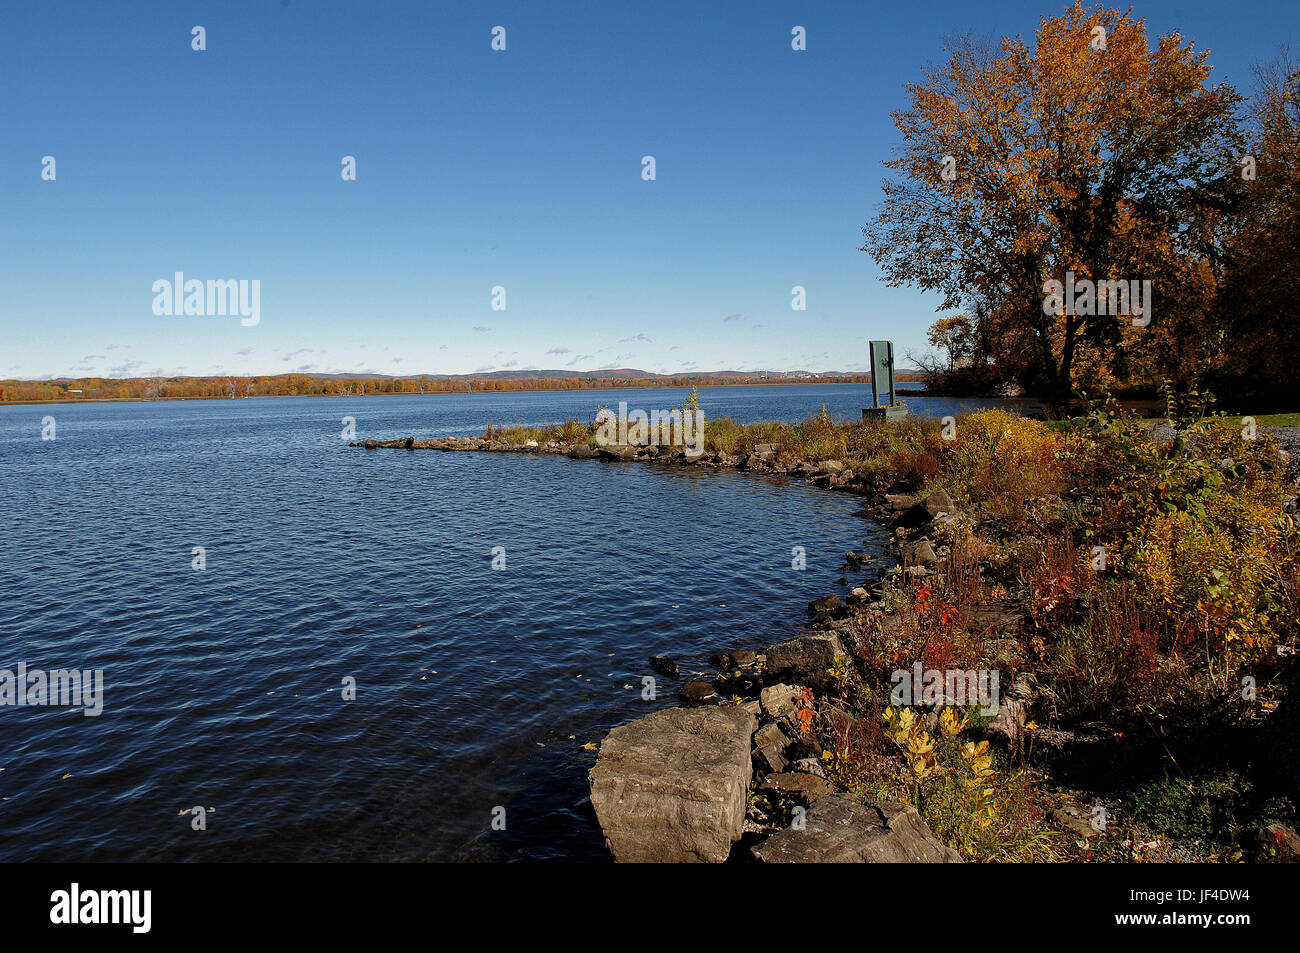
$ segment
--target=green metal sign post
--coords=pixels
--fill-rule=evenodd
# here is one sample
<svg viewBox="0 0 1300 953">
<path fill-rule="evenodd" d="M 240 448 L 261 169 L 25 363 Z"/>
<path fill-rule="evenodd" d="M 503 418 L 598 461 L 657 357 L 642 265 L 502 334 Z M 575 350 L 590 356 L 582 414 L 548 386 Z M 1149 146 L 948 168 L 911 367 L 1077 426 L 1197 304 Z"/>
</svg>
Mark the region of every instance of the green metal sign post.
<svg viewBox="0 0 1300 953">
<path fill-rule="evenodd" d="M 895 370 L 892 341 L 870 341 L 870 356 L 872 371 L 872 407 L 863 409 L 862 415 L 863 423 L 872 420 L 886 420 L 907 415 L 907 407 L 896 398 Z M 888 404 L 882 404 L 882 395 L 888 393 Z"/>
</svg>

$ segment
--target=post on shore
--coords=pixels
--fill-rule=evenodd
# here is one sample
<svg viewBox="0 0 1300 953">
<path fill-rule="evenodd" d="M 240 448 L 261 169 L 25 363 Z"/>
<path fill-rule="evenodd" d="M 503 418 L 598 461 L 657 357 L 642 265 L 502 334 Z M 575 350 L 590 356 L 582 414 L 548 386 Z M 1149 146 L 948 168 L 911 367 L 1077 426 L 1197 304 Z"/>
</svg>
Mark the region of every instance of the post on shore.
<svg viewBox="0 0 1300 953">
<path fill-rule="evenodd" d="M 872 420 L 889 420 L 908 414 L 907 406 L 897 400 L 894 363 L 892 342 L 887 340 L 869 342 L 871 366 L 872 407 L 863 409 L 862 416 L 863 424 Z M 882 404 L 883 393 L 888 393 L 888 404 Z"/>
</svg>

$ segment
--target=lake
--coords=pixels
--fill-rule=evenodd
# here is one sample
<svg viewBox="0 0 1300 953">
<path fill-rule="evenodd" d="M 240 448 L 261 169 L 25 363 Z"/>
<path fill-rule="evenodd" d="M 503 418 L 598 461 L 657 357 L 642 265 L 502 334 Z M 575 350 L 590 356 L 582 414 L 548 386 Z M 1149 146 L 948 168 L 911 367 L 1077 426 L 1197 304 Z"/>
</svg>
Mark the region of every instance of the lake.
<svg viewBox="0 0 1300 953">
<path fill-rule="evenodd" d="M 586 796 L 592 749 L 611 727 L 675 702 L 680 683 L 660 677 L 654 701 L 641 698 L 650 654 L 677 657 L 685 675 L 708 672 L 711 653 L 767 645 L 797 632 L 809 600 L 837 590 L 845 550 L 882 547 L 885 535 L 857 515 L 860 499 L 769 476 L 507 454 L 369 453 L 346 446 L 341 419 L 355 417 L 358 439 L 481 433 L 487 424 L 537 424 L 593 415 L 599 405 L 665 409 L 682 403 L 683 390 L 622 390 L 353 398 L 300 398 L 0 407 L 0 470 L 6 531 L 0 538 L 0 669 L 103 669 L 103 712 L 96 718 L 67 708 L 0 706 L 0 860 L 317 860 L 608 859 Z M 704 389 L 705 416 L 796 421 L 820 410 L 857 420 L 870 387 L 813 385 Z M 914 412 L 937 416 L 1001 402 L 910 398 Z M 807 570 L 790 568 L 795 546 L 807 549 Z M 40 439 L 45 416 L 55 418 L 55 440 Z M 493 547 L 505 547 L 505 569 L 492 569 Z M 205 830 L 192 829 L 195 806 L 204 807 Z M 344 699 L 345 680 L 355 680 L 355 699 Z"/>
</svg>

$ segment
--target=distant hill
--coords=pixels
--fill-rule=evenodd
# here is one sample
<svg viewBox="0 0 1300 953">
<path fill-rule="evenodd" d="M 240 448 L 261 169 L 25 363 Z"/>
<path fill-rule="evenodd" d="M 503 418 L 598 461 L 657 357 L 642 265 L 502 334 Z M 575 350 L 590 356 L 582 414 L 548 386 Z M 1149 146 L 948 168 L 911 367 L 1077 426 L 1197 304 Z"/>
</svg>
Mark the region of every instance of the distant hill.
<svg viewBox="0 0 1300 953">
<path fill-rule="evenodd" d="M 221 375 L 203 377 L 73 378 L 34 381 L 0 380 L 0 403 L 36 403 L 70 401 L 154 400 L 286 396 L 358 396 L 388 394 L 484 393 L 488 392 L 703 387 L 745 385 L 868 384 L 871 376 L 862 373 L 793 371 L 777 372 L 729 370 L 659 374 L 631 368 L 611 368 L 591 371 L 543 369 L 515 369 L 456 375 L 432 374 L 398 376 L 364 373 L 295 373 L 249 376 Z M 900 372 L 899 380 L 912 381 L 920 375 Z"/>
<path fill-rule="evenodd" d="M 779 379 L 802 378 L 837 378 L 870 377 L 869 372 L 857 371 L 748 371 L 726 370 L 659 373 L 631 368 L 606 368 L 590 371 L 580 371 L 565 369 L 514 369 L 462 374 L 413 374 L 391 375 L 364 373 L 311 373 L 312 377 L 340 380 L 375 379 L 447 380 L 547 380 L 582 379 L 601 380 L 622 379 L 645 380 L 679 378 L 739 378 L 747 380 L 762 378 Z M 901 380 L 912 379 L 909 371 L 899 371 L 897 377 Z"/>
</svg>

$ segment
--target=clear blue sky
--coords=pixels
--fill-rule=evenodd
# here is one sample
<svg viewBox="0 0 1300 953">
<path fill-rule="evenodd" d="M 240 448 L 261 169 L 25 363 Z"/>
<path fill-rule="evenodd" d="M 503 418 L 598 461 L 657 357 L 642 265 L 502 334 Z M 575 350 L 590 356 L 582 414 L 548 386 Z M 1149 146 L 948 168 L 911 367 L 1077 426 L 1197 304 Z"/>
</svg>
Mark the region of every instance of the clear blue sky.
<svg viewBox="0 0 1300 953">
<path fill-rule="evenodd" d="M 461 373 L 515 367 L 636 367 L 654 371 L 732 369 L 863 369 L 869 337 L 892 337 L 899 352 L 921 348 L 937 301 L 912 289 L 888 289 L 859 245 L 896 134 L 888 115 L 924 63 L 942 60 L 944 38 L 963 33 L 1031 35 L 1041 15 L 1060 13 L 1065 2 L 640 3 L 226 2 L 94 3 L 9 4 L 0 39 L 0 377 L 308 372 Z M 1177 30 L 1212 50 L 1215 78 L 1249 88 L 1249 66 L 1297 37 L 1296 0 L 1159 0 L 1134 6 L 1153 34 Z M 151 284 L 178 271 L 188 278 L 261 280 L 261 324 L 244 328 L 236 317 L 155 317 Z M 790 50 L 794 25 L 807 27 L 807 52 Z M 357 157 L 357 181 L 340 179 L 342 156 Z M 641 180 L 641 156 L 656 157 L 657 181 Z M 807 288 L 806 312 L 789 307 L 794 284 Z M 507 51 L 489 49 L 496 24 L 507 28 Z M 194 24 L 206 27 L 206 52 L 190 49 Z M 56 157 L 57 180 L 40 179 L 44 155 Z M 495 285 L 506 287 L 506 311 L 490 309 Z"/>
</svg>

